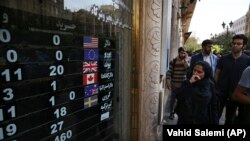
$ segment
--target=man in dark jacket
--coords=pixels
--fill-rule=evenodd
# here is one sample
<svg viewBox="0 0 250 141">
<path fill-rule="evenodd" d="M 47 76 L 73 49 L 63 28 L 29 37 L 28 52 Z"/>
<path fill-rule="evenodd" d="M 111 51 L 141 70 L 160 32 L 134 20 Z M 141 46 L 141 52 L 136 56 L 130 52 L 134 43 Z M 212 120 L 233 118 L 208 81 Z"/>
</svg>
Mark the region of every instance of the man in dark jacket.
<svg viewBox="0 0 250 141">
<path fill-rule="evenodd" d="M 217 88 L 219 89 L 220 97 L 220 111 L 219 116 L 221 116 L 223 111 L 224 106 L 226 106 L 226 113 L 225 124 L 234 124 L 235 122 L 236 115 L 236 111 L 239 105 L 238 103 L 232 100 L 231 101 L 231 96 L 239 81 L 242 73 L 245 68 L 250 65 L 250 57 L 243 53 L 243 48 L 247 45 L 248 39 L 245 35 L 241 34 L 238 34 L 233 37 L 232 41 L 231 50 L 232 50 L 230 54 L 225 55 L 220 58 L 217 65 L 215 75 L 215 80 L 217 83 Z"/>
<path fill-rule="evenodd" d="M 197 61 L 204 61 L 208 62 L 208 63 L 212 69 L 212 74 L 214 75 L 217 63 L 217 56 L 212 53 L 212 49 L 211 49 L 213 45 L 213 44 L 212 40 L 207 40 L 209 39 L 205 40 L 201 43 L 202 48 L 201 52 L 191 57 L 190 69 L 189 70 L 188 74 L 190 75 L 192 72 L 189 71 L 192 70 L 194 65 Z"/>
</svg>

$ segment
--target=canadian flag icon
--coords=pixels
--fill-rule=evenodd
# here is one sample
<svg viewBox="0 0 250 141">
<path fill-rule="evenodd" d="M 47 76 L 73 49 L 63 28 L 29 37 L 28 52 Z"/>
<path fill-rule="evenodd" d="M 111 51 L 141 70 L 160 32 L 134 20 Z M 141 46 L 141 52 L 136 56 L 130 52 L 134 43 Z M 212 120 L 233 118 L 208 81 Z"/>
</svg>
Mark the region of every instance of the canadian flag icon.
<svg viewBox="0 0 250 141">
<path fill-rule="evenodd" d="M 91 73 L 87 74 L 83 74 L 83 85 L 87 85 L 97 83 L 98 81 L 98 74 L 96 73 Z"/>
</svg>

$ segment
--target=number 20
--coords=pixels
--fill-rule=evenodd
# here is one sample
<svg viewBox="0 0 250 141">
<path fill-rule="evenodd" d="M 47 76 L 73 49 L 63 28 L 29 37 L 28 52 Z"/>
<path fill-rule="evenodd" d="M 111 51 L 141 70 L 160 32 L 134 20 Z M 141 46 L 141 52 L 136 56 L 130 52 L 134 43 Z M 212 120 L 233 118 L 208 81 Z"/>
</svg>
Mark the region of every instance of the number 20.
<svg viewBox="0 0 250 141">
<path fill-rule="evenodd" d="M 58 73 L 58 75 L 62 75 L 64 73 L 64 69 L 63 65 L 59 65 L 57 66 L 50 66 L 49 69 L 51 70 L 50 75 L 51 76 L 56 76 Z"/>
</svg>

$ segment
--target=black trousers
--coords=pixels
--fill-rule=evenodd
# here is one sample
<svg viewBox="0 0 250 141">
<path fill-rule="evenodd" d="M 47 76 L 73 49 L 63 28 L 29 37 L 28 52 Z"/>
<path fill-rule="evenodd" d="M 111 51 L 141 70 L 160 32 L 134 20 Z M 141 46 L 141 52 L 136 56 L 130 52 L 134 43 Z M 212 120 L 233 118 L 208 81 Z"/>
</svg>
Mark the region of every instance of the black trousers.
<svg viewBox="0 0 250 141">
<path fill-rule="evenodd" d="M 220 118 L 223 112 L 224 107 L 226 107 L 225 118 L 225 124 L 236 124 L 236 112 L 239 105 L 238 103 L 234 101 L 227 98 L 221 98 L 220 101 L 220 107 L 219 116 Z"/>
</svg>

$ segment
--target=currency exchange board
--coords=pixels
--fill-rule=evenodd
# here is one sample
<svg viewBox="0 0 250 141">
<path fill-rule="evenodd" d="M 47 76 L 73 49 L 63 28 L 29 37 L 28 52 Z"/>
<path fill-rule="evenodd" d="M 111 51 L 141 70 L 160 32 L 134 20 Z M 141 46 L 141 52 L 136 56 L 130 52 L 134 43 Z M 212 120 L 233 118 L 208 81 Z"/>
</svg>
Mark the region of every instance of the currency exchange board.
<svg viewBox="0 0 250 141">
<path fill-rule="evenodd" d="M 113 135 L 113 101 L 116 71 L 115 68 L 116 45 L 117 41 L 113 38 L 102 36 L 86 34 L 81 32 L 80 25 L 65 19 L 52 17 L 0 6 L 0 11 L 0 111 L 0 140 L 24 141 L 51 140 L 57 141 L 76 140 L 98 140 L 103 139 L 110 140 Z"/>
</svg>

